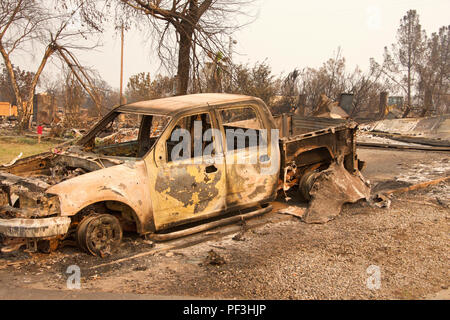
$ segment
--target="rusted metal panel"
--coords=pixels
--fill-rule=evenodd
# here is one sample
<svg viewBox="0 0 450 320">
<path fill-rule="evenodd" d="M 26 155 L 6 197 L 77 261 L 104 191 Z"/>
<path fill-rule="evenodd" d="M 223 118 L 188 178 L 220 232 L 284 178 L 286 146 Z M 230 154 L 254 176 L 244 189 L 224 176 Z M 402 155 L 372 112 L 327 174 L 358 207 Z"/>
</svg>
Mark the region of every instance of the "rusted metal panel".
<svg viewBox="0 0 450 320">
<path fill-rule="evenodd" d="M 244 150 L 240 150 L 235 153 L 228 153 L 226 157 L 227 183 L 227 207 L 249 205 L 253 205 L 275 196 L 278 181 L 279 169 L 279 163 L 269 164 L 263 164 L 258 160 L 257 163 L 239 163 L 239 160 L 245 157 L 259 159 L 259 151 L 250 149 L 250 151 Z M 270 165 L 274 166 L 273 174 L 261 174 Z M 273 150 L 274 153 L 279 151 Z"/>
<path fill-rule="evenodd" d="M 370 188 L 366 183 L 360 174 L 351 174 L 344 168 L 343 163 L 339 164 L 335 162 L 328 169 L 317 174 L 309 192 L 312 199 L 306 212 L 303 218 L 306 223 L 325 223 L 335 218 L 341 212 L 343 203 L 353 203 L 361 199 L 369 199 L 370 195 Z"/>
<path fill-rule="evenodd" d="M 337 127 L 328 127 L 319 131 L 314 131 L 307 134 L 295 135 L 279 139 L 282 152 L 283 165 L 286 165 L 293 161 L 299 166 L 309 165 L 320 162 L 320 157 L 326 157 L 322 160 L 334 160 L 340 157 L 344 157 L 355 152 L 356 148 L 354 144 L 356 131 L 356 124 L 352 123 L 348 123 Z M 317 152 L 309 152 L 313 150 L 317 150 Z M 326 150 L 325 154 L 320 150 Z M 294 133 L 298 129 L 293 129 Z"/>
<path fill-rule="evenodd" d="M 47 152 L 41 154 L 17 160 L 12 166 L 8 166 L 0 169 L 3 171 L 16 175 L 25 176 L 44 175 L 49 173 L 50 163 L 52 158 L 54 158 L 54 154 L 50 153 L 51 152 Z"/>
<path fill-rule="evenodd" d="M 166 167 L 156 168 L 152 167 L 150 173 L 151 188 L 150 192 L 152 196 L 153 204 L 153 213 L 156 229 L 158 230 L 183 223 L 198 220 L 219 213 L 225 209 L 226 181 L 226 175 L 223 166 L 217 165 L 217 172 L 206 173 L 207 164 L 191 164 L 191 159 L 178 163 L 169 163 Z"/>
<path fill-rule="evenodd" d="M 123 112 L 142 113 L 150 112 L 153 113 L 167 115 L 172 115 L 179 112 L 191 110 L 194 108 L 200 108 L 204 106 L 214 106 L 227 104 L 231 104 L 237 102 L 249 102 L 259 100 L 258 98 L 243 95 L 229 94 L 205 93 L 207 94 L 196 94 L 158 99 L 133 103 L 119 107 L 117 111 Z"/>
<path fill-rule="evenodd" d="M 92 204 L 104 201 L 115 201 L 123 203 L 132 208 L 136 214 L 137 222 L 138 232 L 147 232 L 152 231 L 152 207 L 149 192 L 148 177 L 144 162 L 141 160 L 137 161 L 130 161 L 123 164 L 88 173 L 63 182 L 49 188 L 48 191 L 59 196 L 61 204 L 61 216 L 70 216 L 74 215 L 82 209 Z"/>
<path fill-rule="evenodd" d="M 286 114 L 279 115 L 274 117 L 276 128 L 280 129 L 283 134 L 280 135 L 280 137 L 285 138 L 291 138 L 305 134 L 311 134 L 319 132 L 323 130 L 327 130 L 332 128 L 337 129 L 341 129 L 345 127 L 355 127 L 357 123 L 347 120 L 343 119 L 339 119 L 316 117 L 306 117 L 294 114 Z"/>
</svg>

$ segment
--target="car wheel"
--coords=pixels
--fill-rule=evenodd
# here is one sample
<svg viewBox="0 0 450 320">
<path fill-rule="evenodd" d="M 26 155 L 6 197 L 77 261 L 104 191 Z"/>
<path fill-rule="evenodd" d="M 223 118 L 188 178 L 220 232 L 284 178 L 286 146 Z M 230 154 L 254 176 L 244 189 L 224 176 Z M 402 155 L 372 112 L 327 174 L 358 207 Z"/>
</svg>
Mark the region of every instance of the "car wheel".
<svg viewBox="0 0 450 320">
<path fill-rule="evenodd" d="M 78 246 L 85 251 L 93 255 L 103 257 L 112 254 L 114 250 L 118 248 L 122 239 L 122 229 L 120 223 L 116 217 L 108 214 L 94 214 L 88 216 L 81 221 L 76 230 L 76 238 Z"/>
</svg>

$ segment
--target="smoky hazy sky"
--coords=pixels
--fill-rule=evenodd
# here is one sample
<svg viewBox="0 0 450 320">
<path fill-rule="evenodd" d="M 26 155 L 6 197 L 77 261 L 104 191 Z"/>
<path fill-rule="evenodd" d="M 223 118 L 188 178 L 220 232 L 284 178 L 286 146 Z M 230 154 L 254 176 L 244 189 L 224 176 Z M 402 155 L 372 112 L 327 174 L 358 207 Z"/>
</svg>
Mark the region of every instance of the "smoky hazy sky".
<svg viewBox="0 0 450 320">
<path fill-rule="evenodd" d="M 358 64 L 364 71 L 369 66 L 369 57 L 374 57 L 377 61 L 381 62 L 384 47 L 394 42 L 401 19 L 410 8 L 418 11 L 421 23 L 428 35 L 437 31 L 441 26 L 450 24 L 450 0 L 343 0 L 339 1 L 325 0 L 308 1 L 294 0 L 260 0 L 256 5 L 258 11 L 257 20 L 234 35 L 237 43 L 234 47 L 233 61 L 252 64 L 266 59 L 271 66 L 274 74 L 287 73 L 295 68 L 318 67 L 335 53 L 339 45 L 347 63 L 347 70 L 351 72 Z M 120 64 L 120 36 L 113 31 L 107 31 L 102 40 L 103 46 L 92 52 L 79 55 L 82 62 L 98 70 L 103 79 L 115 88 L 119 88 Z M 158 72 L 164 73 L 164 69 L 160 69 L 160 63 L 152 54 L 150 45 L 143 35 L 133 29 L 125 34 L 124 75 L 124 87 L 131 75 L 141 72 L 151 72 L 152 77 Z"/>
</svg>

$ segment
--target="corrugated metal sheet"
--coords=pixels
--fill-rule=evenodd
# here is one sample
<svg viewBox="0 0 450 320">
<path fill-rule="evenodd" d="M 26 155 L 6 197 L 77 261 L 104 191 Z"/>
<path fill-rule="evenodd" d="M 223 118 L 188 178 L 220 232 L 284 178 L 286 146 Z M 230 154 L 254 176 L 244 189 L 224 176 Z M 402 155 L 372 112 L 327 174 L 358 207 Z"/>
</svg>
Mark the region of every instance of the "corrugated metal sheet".
<svg viewBox="0 0 450 320">
<path fill-rule="evenodd" d="M 296 136 L 299 135 L 319 131 L 330 128 L 335 128 L 346 124 L 350 120 L 342 119 L 329 118 L 317 117 L 304 117 L 299 115 L 287 114 L 282 115 L 274 116 L 274 121 L 277 128 L 280 129 L 280 138 Z"/>
<path fill-rule="evenodd" d="M 337 126 L 348 122 L 344 119 L 334 119 L 330 118 L 312 117 L 302 117 L 294 115 L 292 118 L 292 128 L 296 131 L 305 131 L 305 132 L 321 130 L 327 128 Z"/>
</svg>

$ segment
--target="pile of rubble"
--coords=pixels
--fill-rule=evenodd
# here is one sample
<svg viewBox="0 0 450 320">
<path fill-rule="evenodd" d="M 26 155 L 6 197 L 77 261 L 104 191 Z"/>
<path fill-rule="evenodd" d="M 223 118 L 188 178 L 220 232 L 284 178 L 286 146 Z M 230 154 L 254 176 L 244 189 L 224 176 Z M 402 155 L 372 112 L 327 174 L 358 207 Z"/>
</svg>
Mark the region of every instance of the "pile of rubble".
<svg viewBox="0 0 450 320">
<path fill-rule="evenodd" d="M 334 101 L 329 98 L 324 94 L 322 94 L 320 98 L 319 104 L 316 107 L 314 113 L 313 111 L 313 116 L 318 117 L 328 118 L 341 119 L 348 119 L 349 115 L 339 106 L 339 103 Z"/>
<path fill-rule="evenodd" d="M 438 151 L 450 151 L 450 114 L 441 116 L 424 118 L 414 118 L 396 119 L 382 120 L 360 125 L 358 135 L 358 145 L 362 146 L 385 147 L 395 147 L 405 149 L 431 150 Z"/>
<path fill-rule="evenodd" d="M 114 133 L 97 139 L 97 143 L 101 145 L 108 145 L 126 142 L 137 140 L 139 129 L 137 128 L 123 128 Z"/>
</svg>

